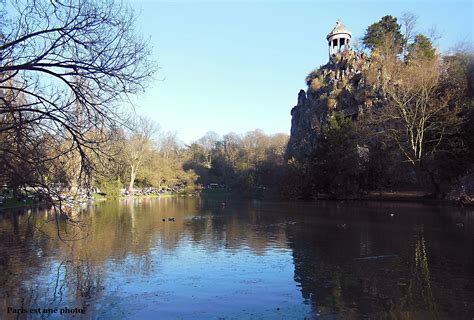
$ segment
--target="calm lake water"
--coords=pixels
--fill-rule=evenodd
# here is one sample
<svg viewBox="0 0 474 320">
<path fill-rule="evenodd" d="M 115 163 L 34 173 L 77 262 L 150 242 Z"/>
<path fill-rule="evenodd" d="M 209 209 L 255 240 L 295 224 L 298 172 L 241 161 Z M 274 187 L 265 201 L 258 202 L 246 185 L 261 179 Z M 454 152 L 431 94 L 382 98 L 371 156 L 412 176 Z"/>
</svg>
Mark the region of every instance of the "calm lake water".
<svg viewBox="0 0 474 320">
<path fill-rule="evenodd" d="M 474 315 L 474 211 L 466 209 L 397 203 L 319 202 L 268 202 L 229 200 L 225 202 L 194 198 L 162 198 L 96 203 L 75 217 L 78 223 L 58 226 L 64 241 L 58 240 L 56 224 L 50 210 L 14 210 L 0 213 L 0 319 L 47 318 L 131 319 L 472 319 Z M 74 308 L 83 309 L 86 315 L 70 313 Z"/>
</svg>

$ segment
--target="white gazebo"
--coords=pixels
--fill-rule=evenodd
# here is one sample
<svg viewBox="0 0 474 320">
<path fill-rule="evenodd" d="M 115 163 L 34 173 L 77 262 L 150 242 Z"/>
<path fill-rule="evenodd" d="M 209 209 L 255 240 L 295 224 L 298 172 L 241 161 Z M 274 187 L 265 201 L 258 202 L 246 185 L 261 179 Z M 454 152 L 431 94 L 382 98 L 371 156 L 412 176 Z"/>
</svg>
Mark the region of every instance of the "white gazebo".
<svg viewBox="0 0 474 320">
<path fill-rule="evenodd" d="M 348 31 L 344 24 L 339 20 L 338 20 L 335 27 L 333 29 L 327 36 L 328 43 L 329 47 L 329 54 L 330 58 L 336 53 L 344 50 L 348 50 L 350 47 L 350 41 L 353 34 L 349 31 Z"/>
</svg>

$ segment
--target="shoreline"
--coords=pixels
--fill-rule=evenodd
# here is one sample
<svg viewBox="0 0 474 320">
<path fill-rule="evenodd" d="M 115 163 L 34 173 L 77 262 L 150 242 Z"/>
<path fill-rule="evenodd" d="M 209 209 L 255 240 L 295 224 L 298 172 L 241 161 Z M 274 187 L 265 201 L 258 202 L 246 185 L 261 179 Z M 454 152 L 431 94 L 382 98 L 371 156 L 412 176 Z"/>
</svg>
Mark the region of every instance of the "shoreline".
<svg viewBox="0 0 474 320">
<path fill-rule="evenodd" d="M 446 199 L 438 199 L 430 197 L 428 193 L 420 191 L 375 191 L 361 197 L 347 198 L 332 198 L 324 194 L 319 194 L 316 198 L 310 199 L 290 199 L 282 197 L 270 197 L 257 200 L 270 201 L 283 201 L 306 202 L 331 201 L 338 202 L 344 201 L 351 202 L 357 202 L 372 201 L 389 202 L 412 203 L 414 202 L 433 205 L 439 205 L 457 207 L 474 207 L 474 203 L 462 203 L 458 201 Z M 219 194 L 202 192 L 195 195 L 191 194 L 176 194 L 154 195 L 123 196 L 116 198 L 99 197 L 95 196 L 88 202 L 119 200 L 136 199 L 152 199 L 163 198 L 186 197 L 218 198 L 237 197 L 240 195 L 231 193 Z M 0 213 L 6 210 L 32 208 L 48 204 L 44 202 L 18 202 L 4 205 L 0 205 Z M 258 198 L 241 198 L 248 200 L 254 200 Z M 82 203 L 78 200 L 77 204 Z"/>
<path fill-rule="evenodd" d="M 165 194 L 161 195 L 147 195 L 127 196 L 123 196 L 115 198 L 108 198 L 104 196 L 96 195 L 89 199 L 79 199 L 75 201 L 74 206 L 79 205 L 83 203 L 88 202 L 92 203 L 98 201 L 124 200 L 129 199 L 157 198 L 170 198 L 175 197 L 194 196 L 189 194 Z M 30 208 L 37 207 L 43 205 L 48 205 L 48 202 L 37 202 L 29 201 L 25 202 L 21 201 L 11 201 L 5 204 L 0 204 L 0 213 L 5 210 Z"/>
</svg>

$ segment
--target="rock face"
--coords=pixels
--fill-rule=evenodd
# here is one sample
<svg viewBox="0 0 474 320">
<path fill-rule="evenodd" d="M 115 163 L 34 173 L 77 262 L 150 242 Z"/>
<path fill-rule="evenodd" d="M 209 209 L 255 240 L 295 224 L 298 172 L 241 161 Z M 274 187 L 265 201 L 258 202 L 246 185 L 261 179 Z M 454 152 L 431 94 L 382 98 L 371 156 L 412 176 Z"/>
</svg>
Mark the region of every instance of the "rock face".
<svg viewBox="0 0 474 320">
<path fill-rule="evenodd" d="M 370 60 L 362 53 L 351 51 L 344 51 L 333 56 L 329 62 L 309 74 L 306 79 L 308 87 L 306 91 L 300 90 L 297 104 L 291 111 L 292 118 L 291 133 L 287 151 L 287 158 L 299 160 L 311 154 L 318 136 L 321 132 L 321 128 L 332 112 L 343 112 L 354 119 L 362 116 L 366 110 L 372 107 L 379 100 L 372 94 L 373 90 L 369 88 L 365 75 L 370 66 Z"/>
</svg>

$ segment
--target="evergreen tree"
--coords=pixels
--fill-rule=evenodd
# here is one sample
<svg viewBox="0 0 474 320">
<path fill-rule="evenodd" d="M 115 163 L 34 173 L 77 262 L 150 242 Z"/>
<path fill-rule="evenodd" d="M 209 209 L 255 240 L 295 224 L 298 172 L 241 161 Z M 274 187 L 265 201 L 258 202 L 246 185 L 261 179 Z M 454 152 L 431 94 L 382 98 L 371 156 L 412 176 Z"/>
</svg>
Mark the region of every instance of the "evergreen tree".
<svg viewBox="0 0 474 320">
<path fill-rule="evenodd" d="M 397 23 L 397 18 L 390 15 L 382 17 L 380 21 L 373 24 L 368 27 L 365 35 L 363 39 L 364 45 L 372 51 L 383 46 L 386 46 L 387 42 L 389 42 L 395 46 L 398 54 L 402 51 L 403 37 L 400 31 L 401 26 Z"/>
<path fill-rule="evenodd" d="M 432 59 L 435 57 L 436 51 L 432 44 L 431 40 L 426 36 L 422 34 L 418 34 L 415 38 L 413 43 L 409 46 L 408 55 L 408 59 L 420 58 L 423 59 Z"/>
</svg>

